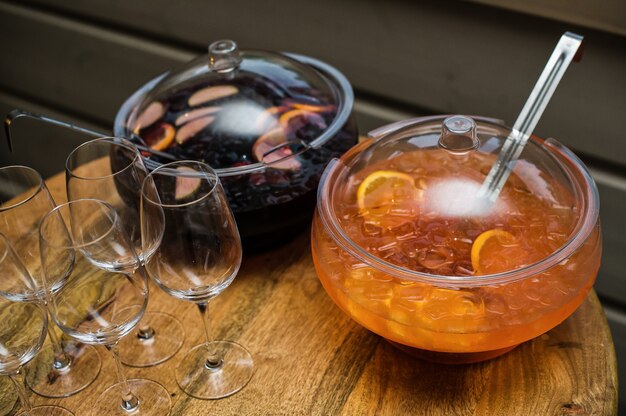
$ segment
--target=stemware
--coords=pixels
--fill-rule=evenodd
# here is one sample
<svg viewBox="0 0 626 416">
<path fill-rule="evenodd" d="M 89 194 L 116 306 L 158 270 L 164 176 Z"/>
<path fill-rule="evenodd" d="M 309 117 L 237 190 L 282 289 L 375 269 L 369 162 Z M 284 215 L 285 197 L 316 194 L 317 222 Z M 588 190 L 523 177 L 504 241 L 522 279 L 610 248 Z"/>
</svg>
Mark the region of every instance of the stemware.
<svg viewBox="0 0 626 416">
<path fill-rule="evenodd" d="M 83 343 L 105 346 L 111 353 L 116 365 L 118 383 L 105 390 L 94 404 L 92 412 L 94 416 L 106 415 L 163 416 L 169 414 L 171 402 L 169 394 L 165 388 L 154 381 L 143 379 L 126 379 L 119 358 L 117 343 L 137 326 L 147 306 L 148 300 L 148 280 L 128 236 L 121 225 L 121 221 L 115 209 L 105 202 L 93 199 L 82 199 L 63 204 L 54 209 L 42 219 L 39 231 L 42 263 L 45 279 L 54 281 L 58 276 L 68 272 L 71 257 L 75 257 L 67 284 L 59 291 L 48 296 L 52 315 L 58 326 L 71 337 Z M 71 235 L 63 232 L 64 228 L 71 230 Z"/>
<path fill-rule="evenodd" d="M 134 248 L 142 264 L 157 247 L 152 246 L 142 249 L 139 215 L 140 194 L 143 179 L 148 175 L 140 154 L 133 144 L 123 138 L 101 137 L 84 143 L 72 151 L 66 160 L 66 188 L 69 201 L 91 197 L 107 202 L 117 210 L 122 226 L 130 236 Z M 123 363 L 134 367 L 145 367 L 159 364 L 171 358 L 182 346 L 184 338 L 184 330 L 180 322 L 170 314 L 154 311 L 146 312 L 134 336 L 125 337 L 119 344 L 120 357 Z"/>
<path fill-rule="evenodd" d="M 42 274 L 37 227 L 41 218 L 55 206 L 54 202 L 40 175 L 34 169 L 24 166 L 10 166 L 0 168 L 0 229 L 11 243 L 35 283 L 37 296 L 43 298 Z M 26 382 L 33 391 L 44 397 L 66 397 L 81 391 L 92 383 L 100 372 L 101 360 L 95 348 L 61 340 L 54 327 L 50 324 L 47 328 L 50 341 L 30 363 L 26 372 Z M 57 292 L 67 281 L 67 275 L 58 275 L 56 279 L 49 281 L 47 290 Z M 23 293 L 24 297 L 34 296 L 33 293 Z"/>
<path fill-rule="evenodd" d="M 211 339 L 208 312 L 208 302 L 228 287 L 238 272 L 241 263 L 242 251 L 238 230 L 217 175 L 208 165 L 199 162 L 183 161 L 164 165 L 152 171 L 144 181 L 142 188 L 141 209 L 141 228 L 144 247 L 158 246 L 157 250 L 146 263 L 146 269 L 156 284 L 167 293 L 176 298 L 196 303 L 202 315 L 205 330 L 206 342 L 191 349 L 176 369 L 176 379 L 181 389 L 191 396 L 200 399 L 217 399 L 231 395 L 242 389 L 252 377 L 254 370 L 253 359 L 245 348 L 234 342 Z"/>
<path fill-rule="evenodd" d="M 47 321 L 47 313 L 38 296 L 24 297 L 25 293 L 35 294 L 37 289 L 33 280 L 4 235 L 0 233 L 0 277 L 2 284 L 0 291 L 0 375 L 9 376 L 14 385 L 24 411 L 19 415 L 30 416 L 74 416 L 71 412 L 64 408 L 50 405 L 33 407 L 29 402 L 22 373 L 22 367 L 32 359 L 41 348 L 46 337 Z"/>
</svg>

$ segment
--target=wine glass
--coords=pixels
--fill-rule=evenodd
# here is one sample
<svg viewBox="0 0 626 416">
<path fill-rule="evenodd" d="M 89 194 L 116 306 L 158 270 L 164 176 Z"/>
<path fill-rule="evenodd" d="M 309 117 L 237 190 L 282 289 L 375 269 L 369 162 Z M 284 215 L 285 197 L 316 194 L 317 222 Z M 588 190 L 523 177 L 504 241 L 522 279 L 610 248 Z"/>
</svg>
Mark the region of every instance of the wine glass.
<svg viewBox="0 0 626 416">
<path fill-rule="evenodd" d="M 157 247 L 148 247 L 142 250 L 139 214 L 140 196 L 142 183 L 148 172 L 137 149 L 128 141 L 122 138 L 104 137 L 83 143 L 71 152 L 66 161 L 66 187 L 69 201 L 86 198 L 93 198 L 107 202 L 117 210 L 122 226 L 130 236 L 133 245 L 142 264 Z M 146 312 L 134 335 L 121 340 L 119 346 L 120 356 L 123 363 L 135 367 L 146 367 L 159 364 L 171 358 L 182 346 L 184 339 L 184 329 L 180 322 L 171 315 L 163 312 Z"/>
<path fill-rule="evenodd" d="M 42 178 L 34 169 L 24 166 L 9 166 L 0 168 L 0 232 L 4 233 L 34 281 L 38 296 L 43 299 L 42 273 L 39 249 L 38 226 L 40 219 L 55 206 L 54 202 Z M 33 391 L 42 396 L 56 398 L 69 396 L 83 390 L 93 382 L 99 373 L 102 361 L 94 347 L 61 341 L 53 325 L 48 325 L 47 329 L 51 343 L 42 349 L 29 365 L 26 372 L 26 382 Z M 49 282 L 48 290 L 56 292 L 67 282 L 67 276 L 59 275 L 57 279 Z M 24 292 L 23 296 L 32 300 L 33 294 Z"/>
<path fill-rule="evenodd" d="M 130 239 L 121 225 L 121 220 L 115 209 L 105 202 L 93 199 L 80 199 L 63 204 L 54 209 L 42 219 L 39 230 L 42 263 L 45 279 L 53 281 L 60 275 L 67 273 L 70 258 L 74 258 L 67 284 L 48 297 L 52 315 L 58 326 L 69 336 L 83 343 L 105 346 L 111 353 L 116 364 L 118 383 L 105 390 L 94 404 L 91 414 L 99 416 L 103 415 L 164 416 L 169 414 L 171 406 L 170 396 L 166 389 L 154 381 L 143 379 L 126 379 L 118 354 L 118 342 L 136 327 L 143 315 L 148 303 L 148 280 L 133 247 Z M 64 233 L 64 229 L 71 229 L 71 235 Z"/>
<path fill-rule="evenodd" d="M 202 315 L 205 330 L 206 342 L 191 349 L 176 368 L 176 379 L 181 389 L 191 396 L 200 399 L 216 399 L 229 396 L 239 391 L 248 383 L 254 372 L 253 359 L 245 348 L 234 342 L 211 339 L 208 315 L 208 302 L 221 293 L 233 281 L 240 267 L 242 254 L 240 237 L 222 187 L 216 174 L 208 165 L 199 162 L 183 161 L 164 165 L 156 169 L 145 179 L 142 187 L 141 210 L 141 228 L 144 247 L 158 246 L 157 250 L 146 263 L 145 267 L 155 283 L 171 296 L 196 303 Z"/>
<path fill-rule="evenodd" d="M 32 407 L 29 402 L 22 374 L 22 367 L 32 359 L 41 348 L 46 337 L 47 321 L 47 313 L 40 298 L 36 296 L 37 290 L 36 286 L 25 266 L 20 260 L 6 237 L 0 233 L 0 277 L 2 286 L 0 290 L 0 375 L 10 376 L 24 410 L 20 415 L 31 416 L 74 416 L 71 412 L 59 406 L 42 406 Z M 29 292 L 32 296 L 24 297 Z"/>
</svg>

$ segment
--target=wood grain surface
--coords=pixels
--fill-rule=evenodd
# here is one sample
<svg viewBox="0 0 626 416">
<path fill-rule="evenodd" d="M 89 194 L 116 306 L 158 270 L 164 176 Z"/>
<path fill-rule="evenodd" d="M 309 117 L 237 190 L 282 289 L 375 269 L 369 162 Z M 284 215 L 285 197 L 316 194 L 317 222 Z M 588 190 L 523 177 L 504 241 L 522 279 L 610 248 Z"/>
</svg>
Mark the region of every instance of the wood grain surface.
<svg viewBox="0 0 626 416">
<path fill-rule="evenodd" d="M 245 258 L 240 273 L 231 286 L 210 304 L 216 338 L 236 341 L 250 349 L 255 361 L 256 371 L 250 383 L 238 394 L 222 400 L 202 401 L 187 397 L 178 387 L 174 378 L 175 368 L 185 352 L 203 341 L 201 319 L 195 305 L 174 299 L 151 286 L 149 310 L 165 311 L 178 317 L 185 327 L 186 336 L 184 346 L 172 359 L 158 366 L 142 369 L 126 367 L 127 375 L 155 380 L 163 384 L 171 394 L 174 416 L 225 415 L 603 415 L 616 415 L 617 383 L 615 355 L 610 332 L 596 294 L 592 291 L 582 306 L 568 319 L 555 329 L 499 358 L 487 362 L 469 365 L 447 366 L 421 361 L 398 350 L 384 340 L 353 322 L 334 305 L 319 283 L 312 265 L 308 232 L 304 232 L 292 242 L 274 251 Z M 99 394 L 115 381 L 114 364 L 104 348 L 98 347 L 104 365 L 96 381 L 84 391 L 67 399 L 51 400 L 32 395 L 33 404 L 59 404 L 71 410 L 78 416 L 88 415 Z M 19 411 L 6 380 L 0 378 L 0 415 L 13 415 Z M 64 180 L 59 174 L 47 182 L 58 204 L 64 200 Z"/>
</svg>

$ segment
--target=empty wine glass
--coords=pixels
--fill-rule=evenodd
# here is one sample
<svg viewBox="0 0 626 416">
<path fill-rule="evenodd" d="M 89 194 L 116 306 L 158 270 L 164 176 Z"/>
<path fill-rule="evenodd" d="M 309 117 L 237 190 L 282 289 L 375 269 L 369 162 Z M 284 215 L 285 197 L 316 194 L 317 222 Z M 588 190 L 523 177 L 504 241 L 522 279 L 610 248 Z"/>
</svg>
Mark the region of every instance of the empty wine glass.
<svg viewBox="0 0 626 416">
<path fill-rule="evenodd" d="M 42 219 L 39 230 L 42 263 L 45 279 L 53 281 L 60 275 L 67 273 L 69 258 L 75 257 L 67 283 L 57 292 L 48 296 L 53 318 L 59 327 L 72 338 L 84 343 L 105 346 L 111 353 L 116 365 L 118 383 L 105 390 L 93 405 L 92 415 L 166 416 L 170 411 L 170 396 L 166 389 L 156 382 L 144 379 L 126 379 L 119 359 L 117 343 L 134 329 L 142 317 L 148 302 L 148 281 L 130 240 L 123 228 L 117 212 L 107 203 L 92 199 L 82 199 L 63 204 L 53 210 Z M 71 236 L 63 232 L 64 228 L 71 230 Z"/>
<path fill-rule="evenodd" d="M 38 226 L 40 219 L 55 206 L 54 202 L 42 178 L 33 168 L 23 166 L 0 167 L 0 230 L 11 243 L 20 259 L 34 280 L 38 295 L 43 298 L 42 272 L 39 249 Z M 29 365 L 26 372 L 26 382 L 33 391 L 44 397 L 66 397 L 81 391 L 92 383 L 100 372 L 101 360 L 95 348 L 70 342 L 62 342 L 53 325 L 49 325 L 47 328 L 51 344 L 42 349 Z M 56 279 L 49 282 L 48 290 L 56 292 L 67 282 L 67 275 L 58 275 Z M 34 294 L 24 293 L 26 299 Z"/>
<path fill-rule="evenodd" d="M 252 377 L 254 371 L 253 360 L 249 352 L 236 342 L 211 340 L 208 314 L 208 302 L 221 293 L 233 281 L 240 267 L 242 254 L 240 237 L 221 185 L 214 171 L 207 165 L 199 162 L 183 161 L 164 165 L 154 170 L 143 182 L 141 205 L 141 228 L 144 247 L 151 247 L 159 243 L 156 252 L 146 263 L 146 269 L 156 284 L 171 296 L 196 303 L 202 315 L 205 330 L 206 342 L 191 349 L 176 368 L 176 379 L 181 389 L 191 396 L 200 399 L 217 399 L 231 395 L 242 389 Z"/>
<path fill-rule="evenodd" d="M 4 235 L 0 233 L 0 278 L 2 282 L 2 289 L 0 293 L 0 375 L 7 375 L 12 380 L 24 411 L 19 415 L 30 416 L 74 416 L 68 410 L 58 406 L 42 406 L 32 407 L 29 402 L 22 374 L 22 367 L 34 357 L 42 346 L 46 336 L 47 322 L 47 312 L 38 296 L 32 296 L 27 299 L 23 295 L 27 293 L 35 294 L 37 289 L 33 280 Z"/>
<path fill-rule="evenodd" d="M 92 198 L 107 202 L 117 210 L 122 226 L 130 236 L 133 245 L 140 260 L 143 263 L 157 247 L 148 247 L 142 250 L 139 214 L 140 195 L 142 183 L 147 174 L 147 170 L 137 149 L 128 141 L 122 138 L 104 137 L 86 142 L 72 151 L 66 160 L 66 185 L 68 200 Z M 152 311 L 145 314 L 134 335 L 120 340 L 119 349 L 122 362 L 130 366 L 145 367 L 159 364 L 172 357 L 182 346 L 184 339 L 184 329 L 180 322 L 168 313 Z"/>
</svg>

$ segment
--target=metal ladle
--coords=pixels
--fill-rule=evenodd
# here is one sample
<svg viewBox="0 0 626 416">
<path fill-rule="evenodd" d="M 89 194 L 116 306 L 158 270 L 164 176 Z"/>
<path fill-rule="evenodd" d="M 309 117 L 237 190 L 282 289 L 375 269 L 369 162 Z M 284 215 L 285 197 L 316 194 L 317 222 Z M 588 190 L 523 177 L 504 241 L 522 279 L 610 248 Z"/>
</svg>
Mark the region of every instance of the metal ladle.
<svg viewBox="0 0 626 416">
<path fill-rule="evenodd" d="M 10 128 L 13 122 L 18 118 L 25 117 L 41 121 L 47 123 L 63 127 L 90 135 L 96 137 L 106 137 L 111 135 L 109 134 L 89 129 L 68 122 L 62 121 L 49 117 L 33 113 L 18 109 L 14 109 L 7 114 L 4 121 L 4 126 L 9 149 L 12 153 L 12 136 Z M 146 143 L 137 135 L 132 135 L 136 141 L 132 144 L 140 151 L 149 153 L 153 155 L 174 161 L 180 160 L 174 156 L 164 152 L 158 151 L 140 143 Z"/>
<path fill-rule="evenodd" d="M 492 167 L 478 192 L 478 198 L 491 203 L 496 201 L 510 174 L 518 158 L 537 124 L 563 75 L 572 60 L 580 61 L 582 54 L 581 45 L 584 37 L 567 31 L 560 39 L 518 117 L 509 135 L 503 145 L 498 158 Z"/>
</svg>

